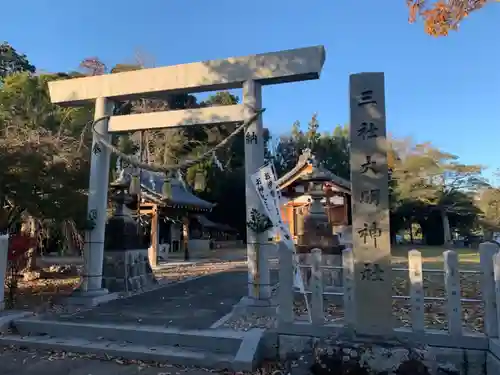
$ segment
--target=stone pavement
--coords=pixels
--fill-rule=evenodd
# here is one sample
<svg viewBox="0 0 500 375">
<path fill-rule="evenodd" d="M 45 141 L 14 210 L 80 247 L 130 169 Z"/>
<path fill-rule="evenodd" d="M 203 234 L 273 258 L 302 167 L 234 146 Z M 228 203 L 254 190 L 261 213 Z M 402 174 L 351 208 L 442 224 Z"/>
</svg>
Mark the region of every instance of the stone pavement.
<svg viewBox="0 0 500 375">
<path fill-rule="evenodd" d="M 47 315 L 44 319 L 53 319 L 83 323 L 99 323 L 155 325 L 185 329 L 206 329 L 230 312 L 235 304 L 247 293 L 247 267 L 241 267 L 173 284 L 148 292 L 123 299 L 116 300 L 90 310 L 73 314 L 65 314 Z M 135 363 L 125 365 L 119 360 L 101 360 L 85 355 L 58 353 L 47 353 L 7 348 L 0 348 L 0 375 L 9 375 L 116 375 L 180 375 L 185 372 L 194 375 L 208 375 L 210 370 L 177 367 L 173 366 L 163 367 L 148 366 Z M 277 271 L 272 271 L 272 282 L 277 283 Z"/>
<path fill-rule="evenodd" d="M 229 313 L 233 308 L 247 292 L 247 267 L 241 267 L 179 283 L 174 283 L 156 290 L 126 298 L 113 301 L 90 310 L 73 314 L 61 314 L 54 316 L 47 316 L 45 319 L 67 321 L 81 323 L 143 325 L 151 325 L 184 329 L 208 329 L 214 323 Z M 277 283 L 277 272 L 272 271 L 272 282 Z"/>
<path fill-rule="evenodd" d="M 0 348 L 0 374 L 3 375 L 134 375 L 138 374 L 143 375 L 181 375 L 185 374 L 194 375 L 209 375 L 211 371 L 201 369 L 176 367 L 172 366 L 161 367 L 149 366 L 144 364 L 138 363 L 133 364 L 121 362 L 120 360 L 102 360 L 89 358 L 79 355 L 71 355 L 19 350 L 12 350 L 8 348 Z"/>
<path fill-rule="evenodd" d="M 208 251 L 192 252 L 190 254 L 190 260 L 193 262 L 197 262 L 205 260 L 224 261 L 247 260 L 247 251 L 246 247 L 234 247 L 232 248 L 228 248 L 216 249 Z M 168 259 L 158 262 L 162 264 L 167 264 L 173 262 L 178 262 L 184 260 L 184 252 L 175 252 L 170 254 L 169 252 Z"/>
</svg>

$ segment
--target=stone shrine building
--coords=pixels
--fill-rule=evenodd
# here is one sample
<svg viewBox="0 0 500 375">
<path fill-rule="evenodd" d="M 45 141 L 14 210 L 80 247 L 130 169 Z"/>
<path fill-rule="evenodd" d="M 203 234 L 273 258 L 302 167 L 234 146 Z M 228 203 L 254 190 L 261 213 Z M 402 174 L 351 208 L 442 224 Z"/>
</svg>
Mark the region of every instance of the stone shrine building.
<svg viewBox="0 0 500 375">
<path fill-rule="evenodd" d="M 310 193 L 311 185 L 310 180 L 318 180 L 322 186 L 324 197 L 320 200 L 328 218 L 328 222 L 331 228 L 331 234 L 337 235 L 340 242 L 348 245 L 352 240 L 351 227 L 352 223 L 351 210 L 351 186 L 350 182 L 321 167 L 309 150 L 305 150 L 294 168 L 279 179 L 278 184 L 282 194 L 281 214 L 284 221 L 289 227 L 293 238 L 296 243 L 300 242 L 299 238 L 304 234 L 304 224 L 307 219 L 313 199 Z"/>
</svg>

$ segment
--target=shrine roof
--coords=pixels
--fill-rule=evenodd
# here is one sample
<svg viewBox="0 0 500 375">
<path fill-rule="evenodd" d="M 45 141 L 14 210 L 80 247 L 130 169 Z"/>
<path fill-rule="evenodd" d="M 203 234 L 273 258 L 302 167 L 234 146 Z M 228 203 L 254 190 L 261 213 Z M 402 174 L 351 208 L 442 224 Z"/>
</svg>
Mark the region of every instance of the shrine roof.
<svg viewBox="0 0 500 375">
<path fill-rule="evenodd" d="M 212 228 L 227 232 L 236 231 L 235 229 L 226 224 L 218 223 L 212 221 L 207 218 L 206 216 L 202 215 L 196 215 L 195 217 L 202 226 L 208 228 Z"/>
<path fill-rule="evenodd" d="M 203 227 L 210 228 L 218 228 L 218 224 L 209 220 L 206 216 L 202 215 L 195 215 L 196 219 Z"/>
<path fill-rule="evenodd" d="M 219 225 L 219 229 L 223 231 L 230 232 L 238 232 L 237 229 L 234 228 L 226 224 L 217 224 Z"/>
<path fill-rule="evenodd" d="M 296 166 L 291 170 L 278 179 L 278 188 L 283 189 L 303 179 L 309 178 L 313 176 L 320 177 L 326 179 L 331 183 L 339 187 L 343 191 L 350 194 L 351 190 L 351 185 L 350 181 L 337 175 L 325 168 L 320 166 L 316 161 L 314 156 L 309 149 L 305 149 L 300 156 Z"/>
<path fill-rule="evenodd" d="M 169 199 L 162 194 L 164 179 L 164 174 L 151 172 L 142 169 L 141 174 L 141 194 L 144 199 L 160 205 L 168 207 L 205 210 L 210 211 L 215 205 L 198 197 L 191 192 L 188 186 L 186 186 L 178 179 L 172 179 L 171 186 L 171 191 L 172 197 Z M 130 174 L 126 173 L 128 181 L 130 181 Z"/>
<path fill-rule="evenodd" d="M 171 182 L 171 192 L 172 196 L 170 199 L 162 195 L 162 192 L 164 180 L 164 175 L 161 173 L 155 173 L 143 170 L 141 173 L 141 187 L 144 197 L 147 197 L 148 193 L 153 197 L 160 199 L 161 203 L 169 207 L 176 206 L 174 207 L 183 206 L 194 207 L 206 210 L 211 210 L 215 205 L 198 197 L 189 191 L 189 187 L 184 185 L 180 180 L 174 178 Z"/>
</svg>

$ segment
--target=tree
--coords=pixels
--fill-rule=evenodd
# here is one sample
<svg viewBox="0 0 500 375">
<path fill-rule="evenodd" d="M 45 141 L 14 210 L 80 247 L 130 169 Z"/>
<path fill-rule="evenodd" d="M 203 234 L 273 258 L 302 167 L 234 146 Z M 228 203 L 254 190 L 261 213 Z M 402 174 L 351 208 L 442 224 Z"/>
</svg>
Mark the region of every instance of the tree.
<svg viewBox="0 0 500 375">
<path fill-rule="evenodd" d="M 407 4 L 409 8 L 409 19 L 410 23 L 414 23 L 420 16 L 424 21 L 425 30 L 427 34 L 437 37 L 442 36 L 447 36 L 450 31 L 456 31 L 461 23 L 470 13 L 483 8 L 489 3 L 492 3 L 496 0 L 440 0 L 433 2 L 429 0 L 407 0 Z"/>
<path fill-rule="evenodd" d="M 218 151 L 216 156 L 223 165 L 223 170 L 219 169 L 211 159 L 188 169 L 186 180 L 193 187 L 196 174 L 202 173 L 206 180 L 206 186 L 204 191 L 197 191 L 201 198 L 217 203 L 210 216 L 215 222 L 228 223 L 228 217 L 231 217 L 230 225 L 235 228 L 242 234 L 246 234 L 246 216 L 244 158 L 244 135 L 241 131 L 228 146 Z M 189 152 L 188 159 L 192 159 L 214 146 L 224 139 L 234 130 L 235 126 L 228 126 L 224 125 L 215 127 L 191 127 L 188 131 L 188 136 L 197 141 Z M 239 103 L 239 98 L 228 92 L 218 92 L 200 103 L 200 107 L 227 105 L 233 105 Z"/>
<path fill-rule="evenodd" d="M 8 76 L 17 73 L 22 72 L 26 72 L 35 73 L 35 67 L 29 63 L 29 62 L 25 54 L 19 54 L 11 45 L 4 41 L 0 46 L 0 83 Z"/>
<path fill-rule="evenodd" d="M 22 220 L 26 219 L 32 233 L 36 231 L 44 237 L 46 227 L 60 227 L 63 232 L 85 223 L 86 188 L 88 181 L 89 164 L 87 148 L 88 138 L 81 137 L 84 126 L 91 119 L 91 108 L 87 107 L 72 109 L 55 106 L 50 103 L 47 87 L 47 82 L 54 79 L 59 79 L 61 75 L 47 75 L 33 76 L 26 72 L 13 74 L 6 77 L 0 89 L 0 163 L 3 167 L 0 171 L 0 202 L 1 216 L 0 231 L 19 229 Z M 79 233 L 73 233 L 67 240 L 71 241 Z M 70 248 L 75 244 L 65 244 Z"/>
<path fill-rule="evenodd" d="M 401 201 L 412 205 L 411 211 L 419 222 L 423 232 L 436 227 L 441 227 L 442 239 L 437 237 L 432 240 L 433 244 L 450 243 L 452 238 L 450 219 L 453 216 L 455 223 L 476 217 L 477 211 L 473 203 L 473 196 L 484 184 L 481 174 L 481 166 L 475 165 L 467 165 L 459 163 L 457 156 L 444 152 L 434 147 L 429 143 L 415 145 L 407 150 L 400 149 L 391 177 L 396 180 L 395 191 Z M 405 210 L 404 204 L 401 209 Z"/>
<path fill-rule="evenodd" d="M 493 240 L 493 233 L 500 231 L 500 189 L 490 186 L 488 186 L 479 193 L 477 201 L 478 206 L 481 210 L 481 218 L 480 222 L 483 229 L 485 240 Z"/>
<path fill-rule="evenodd" d="M 280 175 L 289 171 L 295 166 L 303 150 L 309 148 L 316 157 L 321 166 L 327 169 L 341 177 L 348 179 L 350 178 L 348 128 L 347 126 L 336 126 L 332 133 L 326 132 L 322 133 L 318 133 L 319 121 L 316 115 L 313 115 L 308 124 L 308 130 L 304 133 L 301 129 L 301 125 L 299 121 L 293 123 L 290 134 L 281 136 L 272 153 L 276 170 Z"/>
<path fill-rule="evenodd" d="M 98 75 L 102 75 L 106 73 L 107 69 L 106 65 L 97 57 L 88 57 L 90 58 L 85 58 L 80 64 L 80 68 L 84 73 L 86 75 L 94 76 Z"/>
</svg>

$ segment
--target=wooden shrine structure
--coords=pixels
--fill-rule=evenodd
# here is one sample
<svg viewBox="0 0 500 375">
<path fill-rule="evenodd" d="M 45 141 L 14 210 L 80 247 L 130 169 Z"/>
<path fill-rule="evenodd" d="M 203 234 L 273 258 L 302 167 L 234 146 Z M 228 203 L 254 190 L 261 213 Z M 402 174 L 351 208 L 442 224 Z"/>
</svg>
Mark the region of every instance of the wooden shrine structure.
<svg viewBox="0 0 500 375">
<path fill-rule="evenodd" d="M 290 231 L 295 241 L 299 235 L 303 233 L 304 219 L 308 213 L 311 202 L 311 198 L 308 192 L 308 184 L 305 180 L 312 175 L 320 173 L 328 176 L 328 180 L 324 183 L 323 188 L 325 192 L 325 196 L 323 202 L 333 233 L 341 233 L 352 224 L 351 207 L 351 185 L 349 181 L 340 177 L 320 166 L 318 164 L 310 150 L 306 150 L 299 158 L 297 165 L 290 171 L 281 177 L 277 182 L 282 194 L 282 199 L 281 212 L 283 220 L 289 225 Z"/>
<path fill-rule="evenodd" d="M 141 199 L 139 210 L 141 217 L 150 217 L 150 232 L 149 257 L 152 267 L 156 266 L 159 257 L 164 259 L 168 258 L 168 252 L 206 251 L 210 249 L 209 240 L 195 235 L 196 229 L 199 215 L 210 212 L 215 205 L 200 198 L 193 194 L 190 189 L 181 179 L 175 178 L 171 179 L 169 196 L 163 195 L 164 174 L 148 172 L 143 170 L 140 175 L 141 187 Z"/>
</svg>

